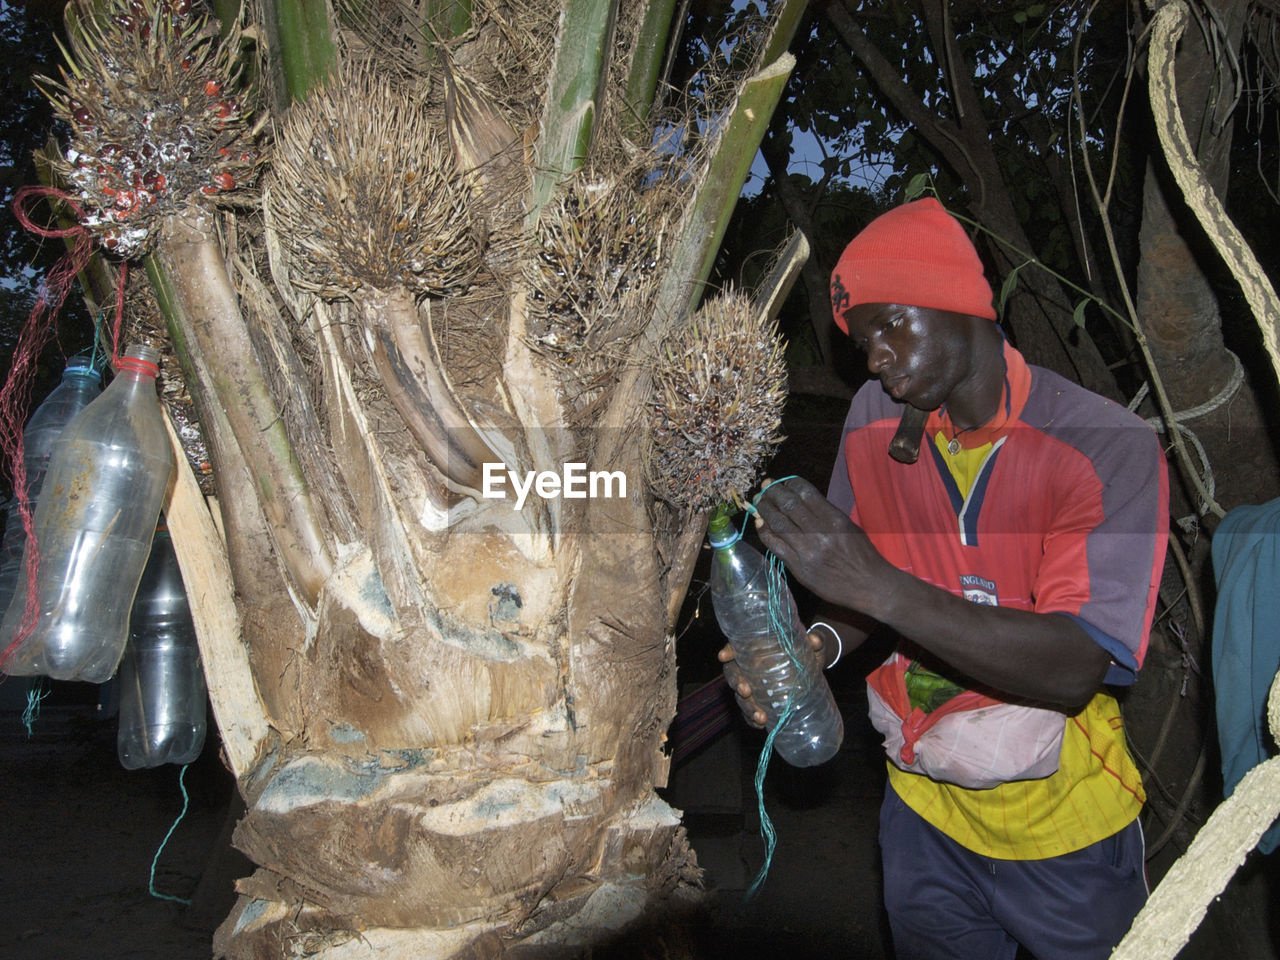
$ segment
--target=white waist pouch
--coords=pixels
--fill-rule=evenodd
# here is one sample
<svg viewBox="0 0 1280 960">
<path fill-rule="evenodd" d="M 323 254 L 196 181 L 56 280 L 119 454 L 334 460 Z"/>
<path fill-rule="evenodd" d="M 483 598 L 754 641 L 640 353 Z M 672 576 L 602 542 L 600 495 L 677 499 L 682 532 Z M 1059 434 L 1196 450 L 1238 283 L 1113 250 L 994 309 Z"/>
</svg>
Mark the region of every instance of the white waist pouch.
<svg viewBox="0 0 1280 960">
<path fill-rule="evenodd" d="M 900 769 L 971 789 L 988 789 L 1010 781 L 1038 779 L 1052 775 L 1058 768 L 1066 716 L 1055 710 L 1023 704 L 1006 703 L 968 689 L 928 712 L 911 706 L 904 681 L 907 660 L 896 653 L 868 677 L 868 694 L 871 722 L 883 736 L 888 759 Z"/>
</svg>

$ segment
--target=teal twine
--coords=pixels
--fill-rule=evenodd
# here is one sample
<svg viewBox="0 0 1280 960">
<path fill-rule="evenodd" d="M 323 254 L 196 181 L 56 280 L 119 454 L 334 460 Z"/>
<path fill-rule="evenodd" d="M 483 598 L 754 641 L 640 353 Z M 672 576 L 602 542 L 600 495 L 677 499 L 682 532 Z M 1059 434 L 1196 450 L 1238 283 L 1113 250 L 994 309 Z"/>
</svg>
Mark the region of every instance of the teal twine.
<svg viewBox="0 0 1280 960">
<path fill-rule="evenodd" d="M 781 716 L 766 738 L 758 761 L 754 779 L 754 787 L 756 792 L 761 835 L 765 848 L 765 856 L 761 867 L 744 896 L 744 902 L 749 902 L 755 897 L 766 878 L 770 868 L 776 846 L 777 838 L 773 823 L 766 810 L 764 799 L 764 783 L 772 752 L 774 740 L 789 718 L 792 711 L 792 705 L 790 698 Z"/>
<path fill-rule="evenodd" d="M 157 864 L 160 856 L 172 835 L 186 814 L 189 803 L 189 796 L 186 789 L 184 780 L 189 764 L 182 766 L 179 777 L 179 785 L 183 801 L 182 809 L 157 849 L 151 865 L 149 881 L 149 891 L 153 897 L 179 903 L 185 905 L 191 904 L 190 900 L 158 892 L 155 887 L 155 876 Z"/>
<path fill-rule="evenodd" d="M 752 515 L 759 515 L 755 505 L 768 489 L 767 486 L 749 502 L 743 505 L 746 512 Z M 770 487 L 776 484 L 783 483 L 791 479 L 797 479 L 800 475 L 791 474 L 783 477 L 769 484 Z"/>
<path fill-rule="evenodd" d="M 106 369 L 109 364 L 110 358 L 102 347 L 102 331 L 104 310 L 100 310 L 94 324 L 94 336 L 92 345 L 90 349 L 90 368 L 96 372 Z"/>
<path fill-rule="evenodd" d="M 776 831 L 766 809 L 764 799 L 764 784 L 776 737 L 789 720 L 794 708 L 795 688 L 790 691 L 782 713 L 767 735 L 757 764 L 754 781 L 757 800 L 761 834 L 765 849 L 764 862 L 744 896 L 744 904 L 755 896 L 765 880 L 770 869 L 777 840 Z M 770 551 L 766 551 L 768 566 L 766 576 L 770 630 L 799 673 L 799 664 L 791 634 L 792 617 L 790 605 L 783 600 L 787 595 L 785 565 Z M 742 526 L 735 529 L 735 534 L 731 539 L 721 542 L 713 540 L 712 545 L 718 549 L 727 548 L 743 538 L 747 522 L 744 518 Z M 754 503 L 764 494 L 763 489 L 754 500 L 743 505 L 746 513 L 759 516 Z M 773 482 L 782 483 L 799 475 L 789 475 Z"/>
<path fill-rule="evenodd" d="M 28 739 L 32 738 L 34 731 L 34 725 L 39 716 L 41 702 L 50 695 L 51 690 L 45 686 L 44 677 L 39 675 L 28 690 L 26 706 L 21 716 L 21 721 L 26 730 Z"/>
<path fill-rule="evenodd" d="M 776 737 L 787 724 L 793 711 L 796 691 L 793 686 L 783 711 L 766 738 L 758 761 L 754 779 L 761 833 L 765 849 L 764 863 L 744 895 L 744 903 L 754 898 L 763 884 L 770 869 L 777 842 L 776 830 L 765 808 L 764 795 L 764 784 Z M 790 606 L 785 600 L 787 593 L 785 566 L 779 557 L 767 550 L 766 557 L 768 563 L 766 582 L 769 601 L 769 624 L 772 633 L 792 663 L 798 676 L 800 666 L 791 634 L 792 619 Z M 749 513 L 756 513 L 754 502 L 746 506 Z M 775 482 L 782 482 L 796 475 L 792 475 Z"/>
<path fill-rule="evenodd" d="M 725 549 L 744 538 L 747 520 L 744 518 L 742 525 L 738 527 L 729 526 L 735 531 L 735 535 L 729 540 L 712 542 L 712 546 L 719 549 Z M 751 501 L 740 504 L 748 515 L 759 516 L 755 504 L 763 494 L 763 490 Z M 798 475 L 788 475 L 773 483 L 781 483 L 798 477 Z"/>
</svg>

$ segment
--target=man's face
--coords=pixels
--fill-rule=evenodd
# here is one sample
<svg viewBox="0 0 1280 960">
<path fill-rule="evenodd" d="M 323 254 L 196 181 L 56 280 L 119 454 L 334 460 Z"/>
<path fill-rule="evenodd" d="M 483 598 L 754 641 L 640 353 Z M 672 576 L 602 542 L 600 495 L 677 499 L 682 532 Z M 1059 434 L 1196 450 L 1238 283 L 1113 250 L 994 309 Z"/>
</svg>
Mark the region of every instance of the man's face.
<svg viewBox="0 0 1280 960">
<path fill-rule="evenodd" d="M 845 312 L 844 317 L 855 345 L 866 354 L 869 372 L 880 379 L 884 389 L 894 398 L 924 411 L 940 407 L 969 371 L 970 347 L 966 336 L 967 326 L 963 317 L 945 311 L 908 305 L 879 303 L 857 305 Z"/>
</svg>

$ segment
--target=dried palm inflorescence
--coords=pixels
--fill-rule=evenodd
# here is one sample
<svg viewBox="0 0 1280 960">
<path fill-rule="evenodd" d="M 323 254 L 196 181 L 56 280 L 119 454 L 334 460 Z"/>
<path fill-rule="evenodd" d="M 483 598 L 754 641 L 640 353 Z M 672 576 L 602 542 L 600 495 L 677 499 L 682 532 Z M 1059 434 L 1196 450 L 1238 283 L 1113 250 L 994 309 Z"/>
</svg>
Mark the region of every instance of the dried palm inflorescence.
<svg viewBox="0 0 1280 960">
<path fill-rule="evenodd" d="M 219 42 L 218 26 L 195 0 L 108 0 L 102 4 L 78 0 L 68 9 L 69 47 L 61 80 L 39 79 L 57 114 L 71 126 L 72 136 L 66 155 L 55 164 L 59 175 L 74 187 L 85 212 L 81 223 L 98 237 L 106 249 L 127 259 L 149 252 L 161 219 L 195 201 L 218 197 L 251 181 L 259 156 L 253 142 L 253 91 L 241 90 L 237 54 L 241 36 L 235 28 Z"/>
<path fill-rule="evenodd" d="M 680 506 L 699 509 L 749 493 L 766 461 L 782 438 L 779 431 L 786 394 L 786 369 L 776 325 L 759 317 L 749 297 L 730 289 L 702 305 L 692 321 L 677 328 L 654 375 L 654 398 L 648 403 L 649 427 L 645 461 L 654 494 Z"/>
<path fill-rule="evenodd" d="M 579 182 L 569 186 L 540 216 L 537 240 L 524 266 L 531 294 L 529 308 L 529 343 L 559 370 L 570 405 L 579 410 L 612 378 L 627 346 L 648 320 L 643 303 L 644 295 L 657 272 L 660 259 L 660 232 L 652 222 L 656 217 L 642 196 L 622 184 L 594 185 Z"/>
<path fill-rule="evenodd" d="M 278 136 L 275 160 L 266 188 L 269 213 L 275 222 L 292 267 L 294 283 L 330 298 L 345 297 L 364 286 L 382 290 L 401 284 L 420 295 L 447 296 L 465 289 L 479 271 L 482 255 L 466 186 L 455 173 L 446 139 L 417 103 L 372 65 L 357 65 L 292 108 Z"/>
</svg>

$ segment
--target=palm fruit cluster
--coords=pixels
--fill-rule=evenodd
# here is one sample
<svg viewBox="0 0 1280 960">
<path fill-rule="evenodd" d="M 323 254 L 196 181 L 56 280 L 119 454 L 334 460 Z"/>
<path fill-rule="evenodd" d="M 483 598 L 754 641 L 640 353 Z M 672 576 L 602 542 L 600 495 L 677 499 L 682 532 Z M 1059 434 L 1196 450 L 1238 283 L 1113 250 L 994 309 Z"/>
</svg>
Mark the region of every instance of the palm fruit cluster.
<svg viewBox="0 0 1280 960">
<path fill-rule="evenodd" d="M 781 416 L 786 397 L 784 346 L 774 323 L 760 316 L 749 297 L 730 288 L 704 304 L 689 322 L 678 327 L 665 345 L 665 354 L 653 373 L 654 394 L 648 405 L 649 425 L 645 458 L 651 489 L 661 498 L 684 508 L 703 509 L 719 502 L 745 498 L 754 487 L 761 470 L 781 440 Z"/>
<path fill-rule="evenodd" d="M 68 8 L 69 45 L 60 81 L 41 77 L 37 81 L 53 104 L 56 113 L 73 131 L 65 156 L 54 165 L 60 178 L 71 185 L 82 208 L 81 224 L 97 237 L 106 250 L 129 260 L 147 253 L 154 241 L 160 221 L 188 204 L 217 197 L 250 183 L 260 158 L 254 142 L 252 91 L 239 90 L 238 30 L 220 42 L 218 24 L 195 0 L 74 0 Z"/>
<path fill-rule="evenodd" d="M 657 244 L 640 198 L 624 187 L 597 188 L 578 183 L 562 194 L 558 202 L 543 213 L 538 224 L 539 241 L 525 271 L 531 287 L 530 334 L 535 346 L 569 367 L 588 346 L 596 327 L 609 323 L 627 292 L 642 286 L 657 271 Z"/>
<path fill-rule="evenodd" d="M 278 136 L 273 166 L 265 187 L 268 215 L 274 224 L 288 226 L 278 231 L 296 284 L 330 298 L 343 298 L 366 286 L 383 291 L 401 283 L 417 295 L 442 297 L 465 290 L 481 268 L 483 252 L 466 182 L 455 174 L 447 139 L 423 109 L 383 71 L 359 63 L 291 109 Z"/>
<path fill-rule="evenodd" d="M 525 261 L 524 274 L 530 290 L 528 333 L 529 345 L 557 368 L 569 408 L 577 415 L 588 409 L 613 380 L 631 341 L 648 319 L 644 305 L 645 293 L 657 275 L 660 253 L 655 217 L 643 197 L 625 185 L 596 186 L 579 181 L 570 185 L 541 215 L 535 243 Z"/>
</svg>

